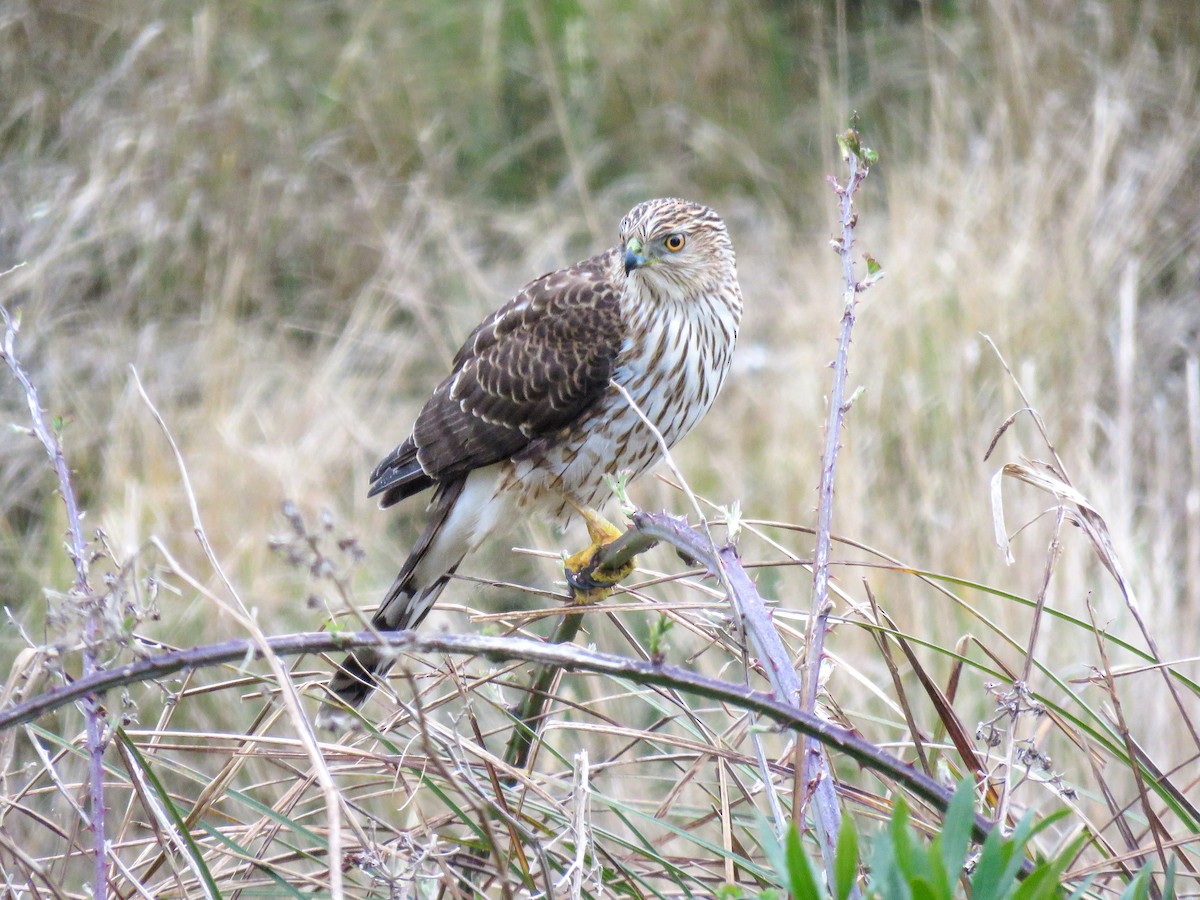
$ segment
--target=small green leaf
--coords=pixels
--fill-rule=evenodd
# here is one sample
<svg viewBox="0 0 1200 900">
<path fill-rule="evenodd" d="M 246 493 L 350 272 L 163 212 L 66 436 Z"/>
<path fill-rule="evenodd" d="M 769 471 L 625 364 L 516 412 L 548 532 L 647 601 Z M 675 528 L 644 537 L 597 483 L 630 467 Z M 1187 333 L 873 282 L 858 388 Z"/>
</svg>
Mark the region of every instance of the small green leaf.
<svg viewBox="0 0 1200 900">
<path fill-rule="evenodd" d="M 971 879 L 972 891 L 972 900 L 996 900 L 1007 895 L 1009 891 L 1009 885 L 1000 883 L 1001 874 L 1014 854 L 1014 845 L 1002 837 L 1000 828 L 996 826 L 988 836 L 985 842 Z"/>
<path fill-rule="evenodd" d="M 1069 814 L 1069 810 L 1061 809 L 1035 823 L 1032 813 L 1026 814 L 1018 823 L 1009 839 L 1004 842 L 1010 848 L 1006 858 L 1006 862 L 997 878 L 1000 886 L 1015 885 L 1019 878 L 1020 871 L 1026 855 L 1026 847 L 1031 839 L 1038 833 Z M 1004 893 L 999 896 L 1007 896 L 1012 889 L 1005 887 Z"/>
<path fill-rule="evenodd" d="M 857 832 L 850 816 L 844 814 L 838 839 L 835 860 L 835 890 L 837 900 L 847 900 L 856 882 L 858 869 L 859 857 Z"/>
<path fill-rule="evenodd" d="M 661 659 L 667 649 L 666 636 L 673 626 L 674 620 L 661 613 L 651 628 L 648 638 L 649 652 L 653 659 Z"/>
<path fill-rule="evenodd" d="M 1119 900 L 1146 900 L 1150 893 L 1150 878 L 1153 862 L 1147 862 L 1127 885 Z"/>
<path fill-rule="evenodd" d="M 1022 881 L 1015 885 L 1015 889 L 1010 894 L 1012 900 L 1050 900 L 1060 894 L 1059 883 L 1051 867 L 1043 864 L 1038 866 Z"/>
<path fill-rule="evenodd" d="M 897 864 L 905 879 L 911 883 L 920 878 L 928 880 L 932 877 L 928 858 L 925 848 L 916 844 L 913 833 L 909 825 L 910 817 L 907 803 L 902 795 L 896 798 L 894 809 L 889 829 Z"/>
<path fill-rule="evenodd" d="M 1050 877 L 1054 885 L 1062 885 L 1063 877 L 1067 869 L 1092 838 L 1085 833 L 1079 835 L 1053 859 L 1044 864 L 1050 873 Z"/>
<path fill-rule="evenodd" d="M 725 520 L 729 543 L 737 543 L 742 526 L 742 511 L 740 501 L 735 500 L 722 510 Z"/>
<path fill-rule="evenodd" d="M 882 280 L 885 274 L 881 264 L 873 257 L 869 254 L 864 254 L 867 266 L 868 274 L 857 286 L 857 290 L 861 291 L 877 283 Z"/>
<path fill-rule="evenodd" d="M 911 895 L 908 886 L 897 865 L 894 845 L 887 831 L 875 834 L 872 844 L 872 851 L 868 868 L 868 886 L 867 895 L 873 897 L 883 897 L 889 900 L 907 900 Z"/>
<path fill-rule="evenodd" d="M 838 135 L 837 139 L 842 155 L 843 160 L 848 161 L 852 156 L 858 159 L 862 159 L 862 151 L 859 134 L 854 128 L 850 128 Z"/>
<path fill-rule="evenodd" d="M 951 900 L 950 895 L 941 895 L 931 882 L 924 878 L 918 877 L 910 881 L 909 886 L 913 900 Z"/>
<path fill-rule="evenodd" d="M 788 883 L 794 900 L 820 900 L 822 894 L 810 862 L 803 851 L 797 828 L 794 823 L 789 827 L 786 839 L 786 848 Z"/>
<path fill-rule="evenodd" d="M 1089 891 L 1096 875 L 1092 874 L 1080 884 L 1075 889 L 1066 900 L 1080 900 L 1085 896 L 1089 896 Z M 1164 900 L 1166 899 L 1164 894 Z"/>
<path fill-rule="evenodd" d="M 637 509 L 629 500 L 627 489 L 631 474 L 629 470 L 622 470 L 615 476 L 607 474 L 603 476 L 605 483 L 616 498 L 623 514 L 629 515 Z"/>
<path fill-rule="evenodd" d="M 1175 870 L 1176 858 L 1172 857 L 1168 862 L 1164 882 L 1162 893 L 1162 900 L 1175 900 L 1176 895 L 1175 886 Z"/>
<path fill-rule="evenodd" d="M 971 837 L 974 814 L 974 786 L 971 778 L 967 777 L 959 784 L 946 811 L 943 821 L 943 828 L 939 838 L 941 861 L 947 878 L 953 883 L 962 871 Z"/>
</svg>

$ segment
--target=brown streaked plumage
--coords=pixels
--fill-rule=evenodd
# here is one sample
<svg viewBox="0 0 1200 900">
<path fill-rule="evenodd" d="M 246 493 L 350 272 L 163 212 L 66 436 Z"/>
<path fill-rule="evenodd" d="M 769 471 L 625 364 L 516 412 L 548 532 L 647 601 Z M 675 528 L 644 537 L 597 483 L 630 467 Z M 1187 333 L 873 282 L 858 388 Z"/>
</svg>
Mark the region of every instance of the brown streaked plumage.
<svg viewBox="0 0 1200 900">
<path fill-rule="evenodd" d="M 409 436 L 372 472 L 370 493 L 386 507 L 429 488 L 434 489 L 429 522 L 372 620 L 381 631 L 413 628 L 422 621 L 465 555 L 517 513 L 537 512 L 563 522 L 574 509 L 597 506 L 608 492 L 603 476 L 627 471 L 635 478 L 660 459 L 658 442 L 611 382 L 620 383 L 671 446 L 690 430 L 709 409 L 729 370 L 742 308 L 734 255 L 725 225 L 713 209 L 680 199 L 656 199 L 638 205 L 621 221 L 618 247 L 533 281 L 477 327 L 454 358 L 451 372 L 423 406 Z M 330 684 L 332 692 L 352 706 L 362 703 L 391 663 L 370 647 L 349 654 Z"/>
</svg>

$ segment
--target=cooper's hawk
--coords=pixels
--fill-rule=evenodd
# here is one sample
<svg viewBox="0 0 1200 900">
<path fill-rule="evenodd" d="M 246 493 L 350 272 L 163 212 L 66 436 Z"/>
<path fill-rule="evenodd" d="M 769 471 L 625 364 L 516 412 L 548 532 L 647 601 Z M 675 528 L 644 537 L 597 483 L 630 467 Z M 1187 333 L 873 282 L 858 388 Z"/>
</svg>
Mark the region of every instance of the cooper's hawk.
<svg viewBox="0 0 1200 900">
<path fill-rule="evenodd" d="M 620 223 L 618 247 L 533 281 L 476 328 L 454 358 L 452 371 L 423 406 L 409 436 L 372 472 L 370 493 L 385 507 L 433 487 L 430 519 L 372 620 L 380 631 L 414 628 L 422 621 L 466 554 L 492 533 L 535 511 L 560 522 L 605 500 L 605 477 L 626 471 L 634 478 L 660 459 L 659 443 L 614 383 L 622 386 L 670 446 L 693 428 L 709 409 L 729 370 L 743 307 L 733 250 L 724 222 L 711 208 L 679 199 L 656 199 L 635 206 Z M 349 705 L 361 705 L 390 665 L 390 658 L 367 646 L 349 654 L 330 684 L 332 692 Z M 599 517 L 587 516 L 594 544 L 616 537 L 596 528 Z"/>
</svg>

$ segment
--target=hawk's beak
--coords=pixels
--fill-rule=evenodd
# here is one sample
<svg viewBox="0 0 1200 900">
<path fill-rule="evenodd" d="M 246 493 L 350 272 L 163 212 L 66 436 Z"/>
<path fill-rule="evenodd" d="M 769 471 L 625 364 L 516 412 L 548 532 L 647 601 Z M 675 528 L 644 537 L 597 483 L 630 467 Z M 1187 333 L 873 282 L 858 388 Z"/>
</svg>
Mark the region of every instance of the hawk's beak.
<svg viewBox="0 0 1200 900">
<path fill-rule="evenodd" d="M 642 243 L 636 238 L 631 238 L 626 244 L 624 260 L 624 267 L 627 275 L 633 270 L 642 266 L 646 263 L 646 259 L 642 252 Z"/>
</svg>

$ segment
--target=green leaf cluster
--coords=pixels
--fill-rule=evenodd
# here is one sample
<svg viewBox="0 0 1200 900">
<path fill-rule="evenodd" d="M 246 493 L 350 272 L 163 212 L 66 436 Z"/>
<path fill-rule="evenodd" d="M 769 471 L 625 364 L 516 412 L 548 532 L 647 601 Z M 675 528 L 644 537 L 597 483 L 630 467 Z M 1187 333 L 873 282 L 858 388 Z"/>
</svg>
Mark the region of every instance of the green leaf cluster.
<svg viewBox="0 0 1200 900">
<path fill-rule="evenodd" d="M 1033 838 L 1069 814 L 1064 809 L 1035 822 L 1031 813 L 1025 816 L 1008 836 L 995 827 L 977 851 L 971 842 L 974 813 L 972 781 L 963 780 L 946 812 L 940 833 L 925 842 L 910 823 L 910 812 L 903 796 L 897 798 L 888 827 L 874 836 L 861 885 L 859 879 L 861 864 L 857 832 L 849 815 L 843 820 L 829 881 L 804 851 L 794 823 L 781 844 L 764 824 L 763 847 L 784 891 L 772 888 L 753 895 L 736 886 L 726 886 L 720 895 L 727 900 L 773 900 L 787 896 L 800 900 L 847 900 L 856 894 L 869 900 L 1048 900 L 1055 897 L 1076 900 L 1089 896 L 1090 880 L 1071 886 L 1065 882 L 1066 870 L 1088 841 L 1086 834 L 1077 838 L 1051 859 L 1035 859 L 1031 844 Z M 1127 885 L 1120 900 L 1147 900 L 1154 890 L 1149 862 Z M 1160 896 L 1168 900 L 1175 898 L 1173 862 L 1168 868 Z"/>
</svg>

